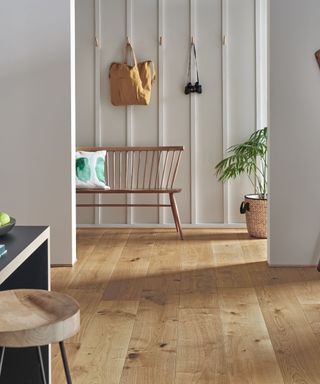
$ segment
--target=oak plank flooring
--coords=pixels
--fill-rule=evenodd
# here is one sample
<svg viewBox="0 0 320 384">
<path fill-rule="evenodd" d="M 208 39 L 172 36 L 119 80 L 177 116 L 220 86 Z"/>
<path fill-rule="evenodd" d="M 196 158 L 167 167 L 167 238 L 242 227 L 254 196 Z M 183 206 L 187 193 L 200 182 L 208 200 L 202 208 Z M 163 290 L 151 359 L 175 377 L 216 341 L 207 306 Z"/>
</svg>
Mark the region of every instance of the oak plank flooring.
<svg viewBox="0 0 320 384">
<path fill-rule="evenodd" d="M 202 384 L 207 383 L 228 384 L 229 382 L 226 374 L 225 353 L 223 342 L 223 338 L 217 291 L 217 281 L 214 268 L 215 260 L 211 242 L 203 240 L 205 234 L 210 235 L 210 231 L 201 231 L 198 236 L 193 236 L 188 242 L 181 260 L 181 281 L 178 329 L 177 361 L 176 366 L 176 378 L 175 383 L 179 384 L 188 383 L 195 383 Z"/>
<path fill-rule="evenodd" d="M 294 285 L 293 289 L 298 300 L 303 310 L 307 320 L 311 327 L 313 332 L 317 337 L 320 341 L 320 315 L 319 317 L 320 309 L 320 282 L 318 273 L 317 271 L 311 276 L 315 279 L 312 280 L 312 278 Z M 305 271 L 300 271 L 303 278 L 305 277 Z M 309 271 L 309 274 L 313 271 Z"/>
<path fill-rule="evenodd" d="M 144 384 L 153 383 L 165 384 L 169 382 L 174 382 L 177 344 L 178 321 L 179 295 L 181 277 L 180 274 L 180 260 L 184 252 L 178 252 L 176 242 L 181 240 L 177 240 L 167 243 L 157 242 L 152 259 L 150 261 L 147 275 L 143 283 L 140 302 L 136 319 L 130 342 L 126 361 L 120 382 L 121 384 L 134 383 Z"/>
<path fill-rule="evenodd" d="M 236 290 L 229 288 L 223 288 L 219 293 L 219 298 L 225 349 L 226 347 L 227 370 L 230 383 L 249 384 L 261 383 L 262 384 L 284 384 L 283 379 L 276 358 L 264 319 L 260 309 L 254 288 L 241 288 Z"/>
<path fill-rule="evenodd" d="M 257 294 L 262 312 L 266 321 L 267 326 L 269 333 L 285 383 L 310 383 L 314 384 L 319 383 L 320 373 L 320 366 L 316 357 L 319 353 L 319 343 L 307 320 L 303 310 L 298 301 L 291 284 L 283 284 L 278 286 L 268 286 L 257 289 Z"/>
<path fill-rule="evenodd" d="M 123 250 L 119 261 L 116 268 L 113 273 L 111 279 L 108 280 L 103 297 L 103 300 L 130 300 L 134 299 L 139 300 L 143 286 L 143 284 L 149 265 L 150 258 L 152 257 L 155 240 L 156 232 L 151 230 L 148 232 L 141 232 L 136 234 L 136 236 L 130 236 L 126 243 L 126 246 Z"/>
<path fill-rule="evenodd" d="M 218 229 L 196 229 L 184 231 L 185 240 L 180 242 L 175 231 L 168 229 L 107 229 L 99 228 L 77 230 L 77 251 L 78 261 L 73 268 L 52 268 L 52 289 L 67 293 L 79 300 L 81 311 L 81 332 L 66 343 L 74 384 L 250 384 L 320 384 L 320 366 L 317 361 L 320 354 L 320 275 L 312 268 L 269 268 L 266 261 L 266 241 L 249 238 L 244 230 Z M 59 351 L 54 345 L 52 354 L 53 384 L 65 383 Z"/>
<path fill-rule="evenodd" d="M 236 288 L 251 287 L 252 283 L 247 265 L 244 261 L 243 256 L 243 250 L 241 246 L 241 242 L 239 240 L 239 234 L 230 232 L 229 236 L 222 236 L 222 240 L 213 241 L 211 245 L 214 253 L 214 270 L 217 281 L 217 286 L 220 288 L 226 288 L 231 287 Z"/>
<path fill-rule="evenodd" d="M 181 384 L 186 383 L 194 384 L 196 383 L 203 384 L 207 383 L 228 384 L 230 383 L 227 376 L 227 372 L 225 351 L 223 341 L 222 326 L 218 308 L 213 308 L 211 299 L 209 308 L 181 308 L 179 311 L 179 326 L 176 377 L 175 383 Z M 212 294 L 213 298 L 217 301 L 217 294 Z"/>
<path fill-rule="evenodd" d="M 136 316 L 138 305 L 138 301 L 101 301 L 94 315 L 88 328 L 82 344 L 72 365 L 73 370 L 74 381 L 79 384 L 96 383 L 118 383 L 120 379 L 128 348 L 128 346 Z"/>
<path fill-rule="evenodd" d="M 188 241 L 181 258 L 181 269 L 184 273 L 181 273 L 180 304 L 180 308 L 204 308 L 215 307 L 215 302 L 213 293 L 217 293 L 217 281 L 214 266 L 214 254 L 210 242 L 206 241 L 201 241 L 202 237 L 194 237 Z"/>
</svg>

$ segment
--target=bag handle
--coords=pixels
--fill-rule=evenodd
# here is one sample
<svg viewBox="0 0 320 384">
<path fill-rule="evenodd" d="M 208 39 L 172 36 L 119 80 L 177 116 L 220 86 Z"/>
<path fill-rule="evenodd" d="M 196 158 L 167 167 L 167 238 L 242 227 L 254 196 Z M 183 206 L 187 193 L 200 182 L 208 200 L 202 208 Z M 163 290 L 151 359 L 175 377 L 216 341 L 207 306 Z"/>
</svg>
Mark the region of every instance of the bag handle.
<svg viewBox="0 0 320 384">
<path fill-rule="evenodd" d="M 135 68 L 136 66 L 137 68 L 137 62 L 135 54 L 132 46 L 130 42 L 127 42 L 125 50 L 125 61 L 124 61 L 128 66 L 128 58 L 129 54 L 131 54 L 131 58 L 133 58 Z M 150 64 L 152 71 L 152 76 L 151 80 L 152 84 L 154 82 L 156 78 L 156 74 L 154 64 L 151 60 L 150 63 Z"/>
<path fill-rule="evenodd" d="M 188 71 L 187 78 L 187 82 L 191 83 L 192 82 L 191 75 L 191 70 L 192 56 L 193 54 L 195 64 L 197 80 L 197 83 L 199 83 L 199 76 L 198 65 L 197 61 L 196 48 L 194 42 L 192 41 L 191 43 L 189 55 Z"/>
<path fill-rule="evenodd" d="M 153 61 L 150 61 L 150 63 L 152 70 L 152 74 L 151 83 L 153 83 L 155 81 L 156 77 L 155 67 Z"/>
<path fill-rule="evenodd" d="M 131 54 L 131 58 L 133 58 L 134 64 L 134 66 L 137 66 L 137 62 L 136 57 L 132 46 L 129 41 L 128 43 L 127 41 L 125 52 L 125 63 L 129 65 L 128 62 L 128 58 L 129 54 Z"/>
</svg>

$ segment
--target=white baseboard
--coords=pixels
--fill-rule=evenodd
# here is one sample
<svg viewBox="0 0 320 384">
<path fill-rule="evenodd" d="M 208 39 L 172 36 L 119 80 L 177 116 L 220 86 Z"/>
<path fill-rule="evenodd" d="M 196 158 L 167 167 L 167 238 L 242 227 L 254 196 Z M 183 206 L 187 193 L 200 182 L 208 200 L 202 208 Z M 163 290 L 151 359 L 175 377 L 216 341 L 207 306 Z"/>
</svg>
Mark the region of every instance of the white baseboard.
<svg viewBox="0 0 320 384">
<path fill-rule="evenodd" d="M 268 261 L 268 266 L 272 268 L 316 268 L 317 266 L 317 264 L 279 264 L 269 263 Z"/>
<path fill-rule="evenodd" d="M 175 228 L 174 224 L 77 224 L 77 228 L 168 228 L 173 229 Z M 211 224 L 205 223 L 203 224 L 183 224 L 182 227 L 184 229 L 207 229 L 205 228 L 220 229 L 226 228 L 235 229 L 239 229 L 246 228 L 246 224 L 239 223 L 223 224 Z"/>
</svg>

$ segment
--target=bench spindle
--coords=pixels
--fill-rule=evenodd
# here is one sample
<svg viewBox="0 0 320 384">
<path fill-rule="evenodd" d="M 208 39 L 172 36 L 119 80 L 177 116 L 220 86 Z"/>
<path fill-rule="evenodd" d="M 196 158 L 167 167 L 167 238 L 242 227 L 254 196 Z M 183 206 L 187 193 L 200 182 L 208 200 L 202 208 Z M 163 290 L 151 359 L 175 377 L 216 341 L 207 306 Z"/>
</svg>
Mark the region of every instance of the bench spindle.
<svg viewBox="0 0 320 384">
<path fill-rule="evenodd" d="M 143 182 L 142 187 L 144 190 L 145 186 L 145 181 L 146 173 L 148 162 L 148 151 L 145 151 L 145 156 L 144 167 L 144 171 Z"/>
<path fill-rule="evenodd" d="M 169 186 L 170 179 L 171 173 L 173 166 L 175 155 L 176 151 L 172 151 L 171 162 L 168 175 L 167 177 L 166 188 L 170 187 Z"/>
<path fill-rule="evenodd" d="M 152 161 L 150 170 L 149 181 L 149 189 L 151 189 L 152 177 L 153 165 L 154 163 L 155 151 L 153 151 L 152 156 Z"/>
</svg>

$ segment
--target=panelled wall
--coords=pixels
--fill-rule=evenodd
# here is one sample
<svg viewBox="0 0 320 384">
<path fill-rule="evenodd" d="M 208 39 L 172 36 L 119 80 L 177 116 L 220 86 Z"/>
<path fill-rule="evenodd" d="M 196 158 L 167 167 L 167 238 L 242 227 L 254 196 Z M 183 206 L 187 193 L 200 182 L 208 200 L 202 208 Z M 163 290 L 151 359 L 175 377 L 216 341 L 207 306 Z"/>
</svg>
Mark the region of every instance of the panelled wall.
<svg viewBox="0 0 320 384">
<path fill-rule="evenodd" d="M 246 178 L 224 185 L 217 181 L 213 167 L 222 157 L 227 147 L 244 139 L 257 128 L 262 128 L 257 122 L 257 113 L 261 112 L 261 105 L 257 104 L 257 91 L 258 87 L 256 65 L 260 66 L 256 48 L 256 16 L 261 0 L 76 0 L 77 104 L 77 145 L 184 145 L 185 149 L 176 185 L 183 188 L 183 192 L 176 196 L 183 224 L 226 225 L 244 222 L 238 211 L 243 194 L 253 192 Z M 109 93 L 108 68 L 112 62 L 123 61 L 126 36 L 132 42 L 138 61 L 150 59 L 156 64 L 157 76 L 149 106 L 114 107 L 111 103 Z M 77 211 L 78 224 L 166 224 L 172 222 L 171 212 L 150 208 L 104 208 L 100 209 L 82 208 Z M 186 79 L 189 46 L 192 36 L 196 43 L 203 94 L 186 96 L 183 91 Z M 124 202 L 125 196 L 103 197 L 108 202 Z M 152 196 L 136 196 L 127 199 L 151 201 L 157 198 Z"/>
</svg>

